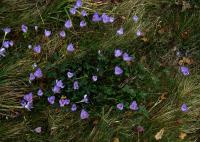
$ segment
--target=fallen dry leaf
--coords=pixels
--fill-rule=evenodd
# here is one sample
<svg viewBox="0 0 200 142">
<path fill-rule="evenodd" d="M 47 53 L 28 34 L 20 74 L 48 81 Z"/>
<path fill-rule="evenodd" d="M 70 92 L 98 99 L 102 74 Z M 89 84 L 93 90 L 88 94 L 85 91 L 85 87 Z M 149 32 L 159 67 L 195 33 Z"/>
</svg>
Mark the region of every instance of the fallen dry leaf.
<svg viewBox="0 0 200 142">
<path fill-rule="evenodd" d="M 187 135 L 186 133 L 182 132 L 180 132 L 179 137 L 181 140 L 184 140 Z"/>
<path fill-rule="evenodd" d="M 158 132 L 156 133 L 155 138 L 157 140 L 163 139 L 162 138 L 162 137 L 164 133 L 164 128 L 163 128 Z"/>
<path fill-rule="evenodd" d="M 113 142 L 121 142 L 118 140 L 120 139 L 115 137 L 113 140 Z"/>
</svg>

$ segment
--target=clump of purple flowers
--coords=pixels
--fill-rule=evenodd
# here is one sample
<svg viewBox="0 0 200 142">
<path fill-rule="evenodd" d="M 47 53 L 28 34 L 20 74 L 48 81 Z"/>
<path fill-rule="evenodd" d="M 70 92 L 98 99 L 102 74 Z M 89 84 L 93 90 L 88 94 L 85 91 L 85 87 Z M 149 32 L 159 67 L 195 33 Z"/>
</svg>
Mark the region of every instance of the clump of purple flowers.
<svg viewBox="0 0 200 142">
<path fill-rule="evenodd" d="M 60 90 L 64 88 L 64 84 L 63 84 L 62 80 L 56 80 L 56 84 L 54 86 L 52 90 L 54 93 L 54 94 L 59 93 L 62 91 Z"/>
<path fill-rule="evenodd" d="M 33 95 L 31 91 L 30 93 L 29 93 L 25 95 L 24 96 L 22 100 L 21 99 L 21 103 L 22 107 L 26 108 L 27 110 L 31 111 L 32 107 L 33 109 L 32 103 L 33 105 Z"/>
</svg>

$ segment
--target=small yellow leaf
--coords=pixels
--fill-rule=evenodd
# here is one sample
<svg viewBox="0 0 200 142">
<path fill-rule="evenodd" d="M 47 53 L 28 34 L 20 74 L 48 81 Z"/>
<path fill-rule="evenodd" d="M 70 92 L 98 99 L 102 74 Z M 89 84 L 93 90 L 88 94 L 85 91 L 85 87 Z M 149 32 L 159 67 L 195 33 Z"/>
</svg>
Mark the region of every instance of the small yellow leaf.
<svg viewBox="0 0 200 142">
<path fill-rule="evenodd" d="M 156 133 L 155 138 L 157 140 L 163 139 L 162 138 L 162 137 L 164 133 L 164 128 L 163 128 L 158 132 Z"/>
<path fill-rule="evenodd" d="M 150 41 L 147 39 L 149 38 L 144 37 L 140 39 L 143 41 L 146 42 Z"/>
<path fill-rule="evenodd" d="M 120 139 L 115 137 L 113 140 L 113 142 L 121 142 L 118 140 Z"/>
<path fill-rule="evenodd" d="M 179 137 L 181 140 L 184 140 L 187 135 L 186 133 L 182 132 L 180 132 Z"/>
</svg>

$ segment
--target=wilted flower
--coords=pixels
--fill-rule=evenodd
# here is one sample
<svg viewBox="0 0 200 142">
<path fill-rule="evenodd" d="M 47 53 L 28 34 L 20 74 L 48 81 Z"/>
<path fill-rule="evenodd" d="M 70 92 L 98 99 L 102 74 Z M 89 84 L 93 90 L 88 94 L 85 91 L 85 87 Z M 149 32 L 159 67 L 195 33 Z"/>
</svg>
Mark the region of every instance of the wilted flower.
<svg viewBox="0 0 200 142">
<path fill-rule="evenodd" d="M 124 72 L 123 71 L 119 66 L 115 66 L 115 72 L 114 70 L 115 74 L 116 75 L 120 75 Z"/>
<path fill-rule="evenodd" d="M 43 76 L 42 72 L 40 68 L 37 68 L 35 72 L 34 71 L 34 76 L 37 78 L 41 78 Z"/>
<path fill-rule="evenodd" d="M 35 80 L 35 77 L 33 73 L 30 73 L 29 78 L 30 82 L 31 81 Z"/>
<path fill-rule="evenodd" d="M 133 58 L 132 57 L 127 54 L 129 53 L 124 53 L 123 56 L 123 60 L 125 61 L 129 61 L 127 62 L 132 61 Z"/>
<path fill-rule="evenodd" d="M 123 52 L 119 49 L 116 49 L 114 52 L 115 57 L 120 57 L 121 56 Z"/>
<path fill-rule="evenodd" d="M 117 34 L 119 35 L 123 35 L 124 34 L 124 30 L 121 26 L 121 28 L 117 30 Z"/>
<path fill-rule="evenodd" d="M 38 127 L 33 130 L 37 133 L 41 133 L 42 129 L 41 127 Z"/>
<path fill-rule="evenodd" d="M 78 81 L 74 81 L 73 86 L 74 90 L 78 90 L 79 88 L 79 86 Z"/>
<path fill-rule="evenodd" d="M 82 0 L 77 0 L 76 3 L 75 7 L 79 8 L 82 7 Z"/>
<path fill-rule="evenodd" d="M 31 91 L 30 93 L 29 93 L 25 95 L 24 95 L 23 99 L 27 101 L 28 102 L 32 102 L 33 100 L 33 95 Z"/>
<path fill-rule="evenodd" d="M 37 54 L 41 53 L 41 46 L 39 45 L 35 45 L 33 49 L 35 53 L 39 53 Z"/>
<path fill-rule="evenodd" d="M 56 86 L 60 88 L 64 88 L 64 86 L 62 80 L 56 80 Z"/>
<path fill-rule="evenodd" d="M 3 56 L 1 57 L 5 57 L 5 52 L 6 52 L 5 48 L 0 48 L 0 57 Z"/>
<path fill-rule="evenodd" d="M 51 31 L 45 29 L 44 33 L 46 37 L 49 37 L 51 35 Z"/>
<path fill-rule="evenodd" d="M 10 44 L 9 45 L 9 41 L 4 41 L 3 43 L 3 47 L 8 48 L 9 48 Z"/>
<path fill-rule="evenodd" d="M 72 78 L 74 75 L 75 74 L 71 72 L 67 72 L 67 74 L 68 78 Z"/>
<path fill-rule="evenodd" d="M 94 76 L 93 74 L 92 79 L 95 83 L 96 82 L 98 78 L 95 74 Z"/>
<path fill-rule="evenodd" d="M 72 104 L 71 108 L 71 112 L 72 110 L 73 112 L 77 110 L 77 108 L 76 104 Z"/>
<path fill-rule="evenodd" d="M 123 103 L 119 103 L 118 105 L 117 103 L 117 107 L 119 110 L 123 110 L 124 106 L 124 104 Z"/>
<path fill-rule="evenodd" d="M 188 108 L 186 104 L 184 104 L 186 103 L 182 104 L 181 109 L 182 112 L 187 112 L 188 110 Z"/>
<path fill-rule="evenodd" d="M 52 90 L 54 93 L 54 94 L 59 93 L 61 92 L 61 88 L 55 85 Z"/>
<path fill-rule="evenodd" d="M 65 31 L 60 31 L 59 35 L 61 35 L 59 36 L 63 38 L 67 36 L 66 35 Z"/>
<path fill-rule="evenodd" d="M 42 96 L 43 94 L 43 92 L 40 88 L 37 93 L 38 96 Z"/>
<path fill-rule="evenodd" d="M 83 119 L 87 119 L 89 116 L 88 112 L 86 110 L 82 109 L 81 112 L 80 116 L 82 120 Z"/>
<path fill-rule="evenodd" d="M 55 100 L 55 96 L 50 96 L 49 98 L 48 96 L 48 101 L 51 105 L 54 104 Z"/>
<path fill-rule="evenodd" d="M 133 17 L 133 21 L 136 22 L 138 22 L 138 18 L 139 20 L 138 16 L 134 15 Z"/>
<path fill-rule="evenodd" d="M 80 27 L 85 27 L 87 24 L 83 19 L 80 23 Z"/>
<path fill-rule="evenodd" d="M 21 27 L 23 33 L 26 33 L 28 29 L 28 27 L 27 26 L 23 24 Z"/>
<path fill-rule="evenodd" d="M 101 18 L 97 12 L 95 12 L 92 18 L 93 23 L 94 22 L 98 22 L 101 21 Z"/>
<path fill-rule="evenodd" d="M 65 23 L 65 27 L 68 29 L 72 27 L 72 23 L 71 20 L 67 20 Z"/>
<path fill-rule="evenodd" d="M 84 10 L 82 10 L 81 13 L 83 17 L 87 16 L 87 12 Z"/>
<path fill-rule="evenodd" d="M 5 28 L 3 28 L 4 33 L 7 34 L 11 32 L 11 28 L 7 27 Z"/>
<path fill-rule="evenodd" d="M 74 15 L 75 15 L 77 10 L 75 9 L 77 8 L 71 8 L 70 11 L 71 14 Z"/>
<path fill-rule="evenodd" d="M 138 110 L 138 106 L 136 101 L 132 101 L 132 103 L 130 105 L 130 109 L 133 110 Z"/>
<path fill-rule="evenodd" d="M 69 52 L 73 52 L 75 49 L 72 43 L 70 43 L 67 47 L 67 51 Z"/>
<path fill-rule="evenodd" d="M 189 68 L 185 66 L 181 66 L 180 69 L 183 75 L 188 76 L 190 74 L 189 69 Z"/>
</svg>

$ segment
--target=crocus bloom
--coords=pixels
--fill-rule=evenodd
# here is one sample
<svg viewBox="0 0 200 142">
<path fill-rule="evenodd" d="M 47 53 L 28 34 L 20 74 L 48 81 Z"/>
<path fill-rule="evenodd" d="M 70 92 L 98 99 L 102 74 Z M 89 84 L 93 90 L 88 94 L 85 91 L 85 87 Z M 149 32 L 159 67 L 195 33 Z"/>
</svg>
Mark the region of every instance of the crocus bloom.
<svg viewBox="0 0 200 142">
<path fill-rule="evenodd" d="M 103 13 L 102 16 L 103 23 L 107 23 L 110 22 L 110 17 L 107 15 L 105 14 L 107 13 Z"/>
<path fill-rule="evenodd" d="M 3 28 L 4 33 L 7 34 L 11 32 L 11 28 L 7 27 L 5 28 Z"/>
<path fill-rule="evenodd" d="M 61 35 L 59 36 L 63 38 L 67 36 L 66 35 L 65 31 L 60 31 L 59 35 Z"/>
<path fill-rule="evenodd" d="M 130 105 L 130 109 L 133 110 L 138 110 L 138 106 L 136 101 L 132 101 L 132 103 Z"/>
<path fill-rule="evenodd" d="M 188 76 L 190 73 L 189 72 L 189 68 L 185 66 L 181 66 L 180 69 L 182 73 L 184 76 Z"/>
<path fill-rule="evenodd" d="M 139 30 L 137 30 L 136 34 L 138 37 L 142 35 L 142 32 Z"/>
<path fill-rule="evenodd" d="M 25 96 L 22 98 L 28 102 L 32 102 L 33 100 L 33 95 L 31 91 L 30 93 L 25 95 Z"/>
<path fill-rule="evenodd" d="M 65 27 L 68 29 L 72 27 L 72 25 L 71 20 L 67 20 L 65 23 Z"/>
<path fill-rule="evenodd" d="M 64 86 L 62 80 L 56 80 L 56 86 L 60 88 L 64 88 Z"/>
<path fill-rule="evenodd" d="M 95 12 L 92 18 L 93 23 L 94 22 L 98 22 L 101 21 L 101 18 L 97 12 Z"/>
<path fill-rule="evenodd" d="M 43 92 L 40 88 L 37 93 L 38 96 L 42 96 L 43 94 Z"/>
<path fill-rule="evenodd" d="M 41 127 L 38 127 L 33 130 L 37 133 L 41 133 L 42 129 Z"/>
<path fill-rule="evenodd" d="M 71 72 L 67 72 L 67 74 L 68 78 L 72 78 L 74 75 L 75 74 Z"/>
<path fill-rule="evenodd" d="M 75 49 L 72 43 L 70 43 L 67 47 L 67 51 L 69 52 L 73 52 Z"/>
<path fill-rule="evenodd" d="M 117 49 L 114 51 L 115 57 L 120 57 L 121 56 L 123 52 L 119 49 Z"/>
<path fill-rule="evenodd" d="M 124 34 L 124 30 L 121 26 L 121 28 L 117 30 L 117 34 L 119 35 L 123 35 Z"/>
<path fill-rule="evenodd" d="M 3 47 L 8 48 L 9 48 L 10 44 L 9 45 L 9 41 L 4 41 L 3 43 Z"/>
<path fill-rule="evenodd" d="M 68 99 L 60 99 L 59 101 L 60 107 L 64 107 L 64 106 L 69 104 L 70 102 L 70 100 Z"/>
<path fill-rule="evenodd" d="M 129 53 L 124 53 L 123 55 L 123 59 L 124 61 L 128 61 L 128 62 L 132 60 L 133 58 L 132 57 L 127 54 Z"/>
<path fill-rule="evenodd" d="M 71 14 L 74 15 L 76 14 L 76 8 L 71 8 L 70 11 Z"/>
<path fill-rule="evenodd" d="M 133 17 L 133 21 L 136 22 L 137 22 L 139 18 L 135 15 Z"/>
<path fill-rule="evenodd" d="M 79 86 L 78 81 L 74 81 L 73 86 L 74 90 L 78 90 L 79 88 Z"/>
<path fill-rule="evenodd" d="M 59 93 L 60 93 L 61 89 L 61 88 L 55 85 L 52 90 L 54 93 L 54 94 Z"/>
<path fill-rule="evenodd" d="M 49 37 L 51 35 L 51 31 L 45 29 L 44 33 L 46 37 Z"/>
<path fill-rule="evenodd" d="M 188 108 L 186 104 L 184 104 L 186 103 L 182 104 L 181 109 L 182 112 L 187 112 L 188 110 Z"/>
<path fill-rule="evenodd" d="M 48 101 L 51 105 L 54 104 L 55 100 L 55 96 L 50 96 L 49 98 L 48 96 Z"/>
<path fill-rule="evenodd" d="M 123 110 L 124 106 L 124 104 L 123 103 L 119 103 L 118 105 L 117 103 L 117 107 L 119 110 Z"/>
<path fill-rule="evenodd" d="M 98 78 L 95 74 L 94 76 L 93 74 L 92 79 L 95 83 L 96 82 Z"/>
<path fill-rule="evenodd" d="M 0 48 L 0 58 L 1 56 L 4 57 L 5 56 L 5 52 L 6 52 L 5 48 Z"/>
<path fill-rule="evenodd" d="M 77 8 L 82 7 L 82 1 L 81 0 L 77 0 L 76 3 L 76 5 L 75 5 Z"/>
<path fill-rule="evenodd" d="M 33 107 L 33 103 L 31 102 L 27 102 L 24 107 L 25 108 L 30 111 L 31 111 L 31 110 Z"/>
<path fill-rule="evenodd" d="M 28 27 L 27 26 L 23 24 L 21 27 L 23 33 L 26 33 L 28 29 Z"/>
<path fill-rule="evenodd" d="M 35 77 L 33 73 L 30 73 L 29 78 L 30 82 L 31 81 L 35 80 Z"/>
<path fill-rule="evenodd" d="M 35 45 L 33 49 L 35 53 L 39 53 L 37 54 L 41 53 L 41 46 L 39 45 Z"/>
<path fill-rule="evenodd" d="M 115 71 L 115 75 L 120 75 L 124 72 L 123 71 L 119 66 L 116 66 L 115 69 L 114 73 Z"/>
<path fill-rule="evenodd" d="M 34 76 L 37 78 L 41 78 L 43 76 L 42 72 L 40 68 L 37 68 L 35 72 L 34 71 Z"/>
<path fill-rule="evenodd" d="M 114 22 L 114 17 L 110 16 L 109 18 L 109 22 L 112 23 Z"/>
<path fill-rule="evenodd" d="M 77 110 L 77 108 L 76 104 L 72 104 L 71 108 L 71 112 L 72 110 L 73 112 Z"/>
<path fill-rule="evenodd" d="M 83 17 L 87 16 L 87 12 L 84 10 L 82 10 L 81 13 Z"/>
<path fill-rule="evenodd" d="M 11 40 L 10 42 L 9 40 L 9 45 L 12 47 L 14 44 L 15 43 Z"/>
<path fill-rule="evenodd" d="M 81 112 L 80 116 L 82 120 L 83 119 L 87 119 L 89 116 L 88 112 L 86 110 L 82 109 Z"/>
<path fill-rule="evenodd" d="M 80 23 L 80 27 L 85 27 L 87 24 L 83 19 Z"/>
<path fill-rule="evenodd" d="M 88 103 L 88 98 L 87 94 L 85 95 L 84 96 L 84 97 L 80 102 Z"/>
</svg>

